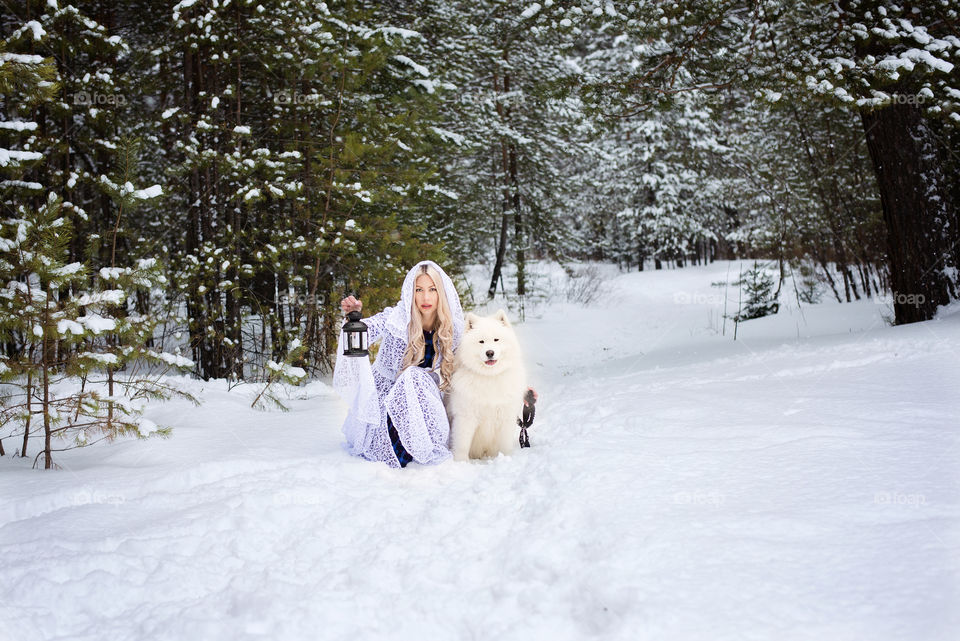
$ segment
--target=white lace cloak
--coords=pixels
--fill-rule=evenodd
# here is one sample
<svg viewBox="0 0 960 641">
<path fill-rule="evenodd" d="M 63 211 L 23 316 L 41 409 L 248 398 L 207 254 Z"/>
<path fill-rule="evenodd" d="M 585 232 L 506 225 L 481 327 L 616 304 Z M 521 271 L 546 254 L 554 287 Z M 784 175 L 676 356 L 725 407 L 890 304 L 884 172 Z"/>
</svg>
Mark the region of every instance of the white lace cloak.
<svg viewBox="0 0 960 641">
<path fill-rule="evenodd" d="M 343 356 L 341 333 L 333 379 L 334 389 L 350 406 L 343 428 L 347 451 L 368 460 L 381 461 L 392 467 L 400 467 L 388 434 L 387 421 L 388 413 L 403 445 L 418 464 L 437 464 L 451 457 L 449 446 L 449 425 L 439 388 L 439 367 L 442 357 L 437 351 L 430 371 L 413 365 L 399 374 L 408 341 L 408 330 L 414 297 L 415 281 L 423 264 L 430 265 L 439 272 L 453 323 L 453 349 L 458 348 L 464 329 L 464 315 L 460 301 L 452 281 L 439 266 L 431 261 L 423 261 L 408 272 L 402 287 L 402 297 L 400 303 L 362 321 L 368 326 L 369 343 L 382 342 L 372 368 L 368 358 Z"/>
</svg>

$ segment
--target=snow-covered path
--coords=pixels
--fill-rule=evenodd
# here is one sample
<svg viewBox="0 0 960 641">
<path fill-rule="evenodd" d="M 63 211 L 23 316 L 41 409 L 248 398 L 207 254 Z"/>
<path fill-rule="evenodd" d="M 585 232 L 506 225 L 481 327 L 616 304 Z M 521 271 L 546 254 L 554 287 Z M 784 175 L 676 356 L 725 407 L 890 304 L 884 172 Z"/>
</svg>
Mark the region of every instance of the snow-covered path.
<svg viewBox="0 0 960 641">
<path fill-rule="evenodd" d="M 717 334 L 718 290 L 709 283 L 725 278 L 724 264 L 673 271 L 620 275 L 597 308 L 555 304 L 520 327 L 541 401 L 530 448 L 496 460 L 394 470 L 348 457 L 340 447 L 343 406 L 321 382 L 302 390 L 288 414 L 253 412 L 245 390 L 227 391 L 222 383 L 192 383 L 206 401 L 200 409 L 177 401 L 151 408 L 150 419 L 174 427 L 172 440 L 115 443 L 103 448 L 60 455 L 64 471 L 43 473 L 3 461 L 0 477 L 0 639 L 347 639 L 374 638 L 657 639 L 957 639 L 960 628 L 960 312 L 914 326 L 887 328 L 875 303 L 807 307 L 740 325 L 737 342 Z"/>
</svg>

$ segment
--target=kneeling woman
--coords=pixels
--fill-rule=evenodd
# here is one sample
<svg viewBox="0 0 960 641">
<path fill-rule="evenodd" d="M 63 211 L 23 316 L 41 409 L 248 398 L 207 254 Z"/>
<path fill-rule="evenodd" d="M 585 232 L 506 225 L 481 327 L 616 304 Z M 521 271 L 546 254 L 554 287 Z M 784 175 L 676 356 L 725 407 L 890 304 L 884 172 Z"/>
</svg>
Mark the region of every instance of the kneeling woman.
<svg viewBox="0 0 960 641">
<path fill-rule="evenodd" d="M 439 463 L 451 457 L 449 446 L 449 425 L 441 394 L 448 386 L 454 362 L 454 352 L 458 346 L 464 330 L 464 316 L 459 298 L 451 280 L 435 262 L 423 260 L 408 273 L 403 283 L 401 302 L 362 321 L 367 325 L 369 342 L 383 341 L 371 370 L 368 358 L 345 357 L 339 348 L 334 375 L 334 388 L 351 405 L 343 427 L 349 453 L 369 460 L 381 461 L 392 467 L 405 467 L 411 460 L 424 465 Z M 344 313 L 361 310 L 362 303 L 351 295 L 340 302 Z"/>
</svg>

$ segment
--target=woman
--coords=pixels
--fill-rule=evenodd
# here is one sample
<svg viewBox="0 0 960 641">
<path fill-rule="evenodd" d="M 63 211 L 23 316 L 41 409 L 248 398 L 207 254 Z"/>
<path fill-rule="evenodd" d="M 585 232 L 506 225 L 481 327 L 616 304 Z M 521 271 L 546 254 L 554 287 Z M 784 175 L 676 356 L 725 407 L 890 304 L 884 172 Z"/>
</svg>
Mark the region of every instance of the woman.
<svg viewBox="0 0 960 641">
<path fill-rule="evenodd" d="M 343 427 L 349 453 L 369 460 L 381 461 L 392 467 L 405 467 L 411 460 L 421 464 L 437 464 L 451 457 L 449 446 L 449 424 L 440 393 L 447 388 L 454 361 L 453 356 L 464 331 L 464 316 L 459 298 L 451 280 L 435 262 L 423 260 L 410 270 L 403 283 L 401 302 L 362 321 L 367 325 L 369 343 L 383 340 L 372 368 L 367 358 L 344 357 L 339 347 L 334 375 L 334 388 L 351 406 Z M 343 312 L 360 311 L 363 304 L 352 295 L 340 301 Z"/>
</svg>

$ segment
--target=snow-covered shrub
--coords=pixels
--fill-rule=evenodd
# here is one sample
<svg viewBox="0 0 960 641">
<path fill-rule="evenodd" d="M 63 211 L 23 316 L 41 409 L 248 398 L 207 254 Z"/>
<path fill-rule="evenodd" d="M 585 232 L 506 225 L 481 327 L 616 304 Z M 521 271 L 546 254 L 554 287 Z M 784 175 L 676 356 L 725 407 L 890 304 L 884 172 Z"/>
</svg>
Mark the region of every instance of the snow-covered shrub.
<svg viewBox="0 0 960 641">
<path fill-rule="evenodd" d="M 741 308 L 736 317 L 738 322 L 778 313 L 779 303 L 776 298 L 776 279 L 768 272 L 763 264 L 755 261 L 753 267 L 744 272 L 737 284 L 743 288 Z"/>
<path fill-rule="evenodd" d="M 0 356 L 0 382 L 6 383 L 0 418 L 0 437 L 22 436 L 19 453 L 26 457 L 31 434 L 42 433 L 45 444 L 37 456 L 44 455 L 46 469 L 53 466 L 52 453 L 126 435 L 145 437 L 169 433 L 143 417 L 146 401 L 180 393 L 162 382 L 160 375 L 140 372 L 142 363 L 150 361 L 169 367 L 189 367 L 193 363 L 177 355 L 159 352 L 149 346 L 154 324 L 149 316 L 128 313 L 126 295 L 138 287 L 152 288 L 162 281 L 162 272 L 156 261 L 140 260 L 134 268 L 103 268 L 93 277 L 85 264 L 79 262 L 65 263 L 72 234 L 69 221 L 61 215 L 61 200 L 51 193 L 42 208 L 32 210 L 23 204 L 13 217 L 0 222 L 0 331 L 4 349 Z"/>
<path fill-rule="evenodd" d="M 251 407 L 265 409 L 265 401 L 268 401 L 280 409 L 285 411 L 288 409 L 281 401 L 274 392 L 274 386 L 279 385 L 297 385 L 303 382 L 307 375 L 304 369 L 293 364 L 303 359 L 307 351 L 307 346 L 301 343 L 300 339 L 294 339 L 289 346 L 289 350 L 282 363 L 278 363 L 272 360 L 268 360 L 264 369 L 263 375 L 265 379 L 263 387 L 251 403 Z"/>
</svg>

